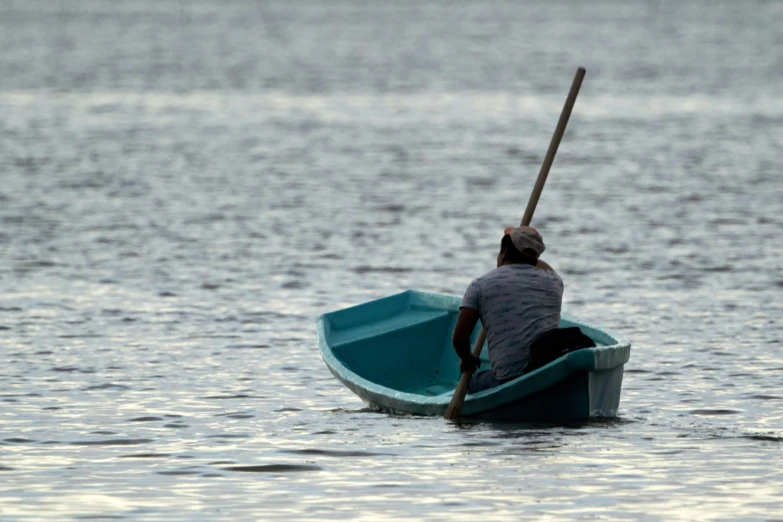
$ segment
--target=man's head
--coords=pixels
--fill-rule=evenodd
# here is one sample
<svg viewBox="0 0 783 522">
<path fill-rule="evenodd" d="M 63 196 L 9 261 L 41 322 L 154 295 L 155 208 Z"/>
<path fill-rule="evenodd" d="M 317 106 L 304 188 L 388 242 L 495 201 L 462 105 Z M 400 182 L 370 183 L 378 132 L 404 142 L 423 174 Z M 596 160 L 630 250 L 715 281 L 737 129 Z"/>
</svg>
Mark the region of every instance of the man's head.
<svg viewBox="0 0 783 522">
<path fill-rule="evenodd" d="M 539 257 L 545 251 L 545 247 L 542 237 L 535 228 L 522 226 L 515 228 L 509 228 L 505 229 L 503 238 L 501 244 L 500 252 L 497 259 L 497 266 L 501 266 L 507 264 L 527 264 L 535 266 Z"/>
</svg>

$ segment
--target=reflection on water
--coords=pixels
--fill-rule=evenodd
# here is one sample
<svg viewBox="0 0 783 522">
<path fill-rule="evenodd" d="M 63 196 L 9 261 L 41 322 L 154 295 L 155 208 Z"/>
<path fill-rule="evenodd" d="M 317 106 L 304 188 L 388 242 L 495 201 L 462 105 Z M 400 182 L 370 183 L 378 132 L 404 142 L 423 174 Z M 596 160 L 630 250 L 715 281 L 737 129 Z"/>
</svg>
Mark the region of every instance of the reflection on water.
<svg viewBox="0 0 783 522">
<path fill-rule="evenodd" d="M 772 57 L 781 55 L 780 3 L 735 4 L 486 2 L 398 4 L 239 2 L 56 3 L 0 1 L 0 345 L 6 362 L 0 369 L 1 514 L 8 519 L 420 519 L 773 519 L 782 511 L 783 355 L 781 351 L 783 187 L 777 161 L 783 151 L 781 72 Z M 630 338 L 635 348 L 625 374 L 620 419 L 563 425 L 450 424 L 438 419 L 383 415 L 368 410 L 330 375 L 315 349 L 314 320 L 318 314 L 410 288 L 456 294 L 493 263 L 500 231 L 519 220 L 576 65 L 587 66 L 587 78 L 534 220 L 547 239 L 549 260 L 566 280 L 565 310 Z"/>
</svg>

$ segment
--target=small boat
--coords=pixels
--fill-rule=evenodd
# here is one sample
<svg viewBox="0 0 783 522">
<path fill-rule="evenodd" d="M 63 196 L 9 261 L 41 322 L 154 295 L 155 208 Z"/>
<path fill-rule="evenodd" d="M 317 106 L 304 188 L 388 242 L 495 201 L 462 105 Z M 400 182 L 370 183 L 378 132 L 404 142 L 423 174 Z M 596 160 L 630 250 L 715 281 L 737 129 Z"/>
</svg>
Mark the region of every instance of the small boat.
<svg viewBox="0 0 783 522">
<path fill-rule="evenodd" d="M 447 408 L 460 377 L 458 359 L 452 347 L 451 338 L 461 302 L 459 297 L 410 290 L 402 293 L 322 315 L 317 322 L 317 336 L 322 358 L 335 376 L 373 409 L 398 414 L 442 416 Z M 562 314 L 560 328 L 576 326 L 596 343 L 596 347 L 576 350 L 544 366 L 495 388 L 467 396 L 462 411 L 462 418 L 506 422 L 553 422 L 617 416 L 624 365 L 630 358 L 630 343 L 608 332 Z M 486 346 L 482 352 L 482 369 L 490 368 Z M 476 326 L 472 339 L 478 335 L 480 325 Z"/>
</svg>

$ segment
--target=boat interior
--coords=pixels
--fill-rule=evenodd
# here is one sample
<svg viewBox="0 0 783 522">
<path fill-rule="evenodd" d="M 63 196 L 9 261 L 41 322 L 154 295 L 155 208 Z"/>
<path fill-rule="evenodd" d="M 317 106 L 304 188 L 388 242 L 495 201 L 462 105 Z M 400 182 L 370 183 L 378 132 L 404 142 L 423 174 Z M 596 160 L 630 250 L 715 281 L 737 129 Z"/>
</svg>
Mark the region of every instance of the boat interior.
<svg viewBox="0 0 783 522">
<path fill-rule="evenodd" d="M 459 379 L 459 360 L 452 347 L 451 338 L 458 312 L 459 298 L 409 291 L 404 293 L 323 315 L 326 340 L 334 355 L 349 371 L 371 382 L 397 391 L 429 396 L 452 393 Z M 489 369 L 486 346 L 481 354 L 482 362 L 481 369 Z M 473 335 L 473 342 L 480 329 L 478 324 Z M 565 319 L 560 327 L 572 326 Z"/>
</svg>

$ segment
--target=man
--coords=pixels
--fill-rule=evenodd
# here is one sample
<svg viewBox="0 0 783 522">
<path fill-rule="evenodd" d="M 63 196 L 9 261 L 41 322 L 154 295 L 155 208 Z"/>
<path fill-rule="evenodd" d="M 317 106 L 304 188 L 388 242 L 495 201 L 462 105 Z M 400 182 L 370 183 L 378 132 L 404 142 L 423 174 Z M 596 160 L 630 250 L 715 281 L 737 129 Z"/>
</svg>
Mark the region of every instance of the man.
<svg viewBox="0 0 783 522">
<path fill-rule="evenodd" d="M 497 262 L 497 268 L 474 280 L 468 288 L 463 299 L 452 339 L 454 348 L 461 360 L 460 367 L 462 372 L 473 371 L 480 366 L 480 359 L 471 354 L 470 336 L 479 318 L 487 332 L 488 354 L 492 370 L 475 373 L 470 382 L 468 393 L 474 393 L 497 386 L 524 374 L 530 360 L 530 343 L 541 334 L 558 327 L 564 287 L 561 279 L 548 264 L 539 259 L 545 248 L 541 235 L 531 226 L 505 229 Z"/>
</svg>

